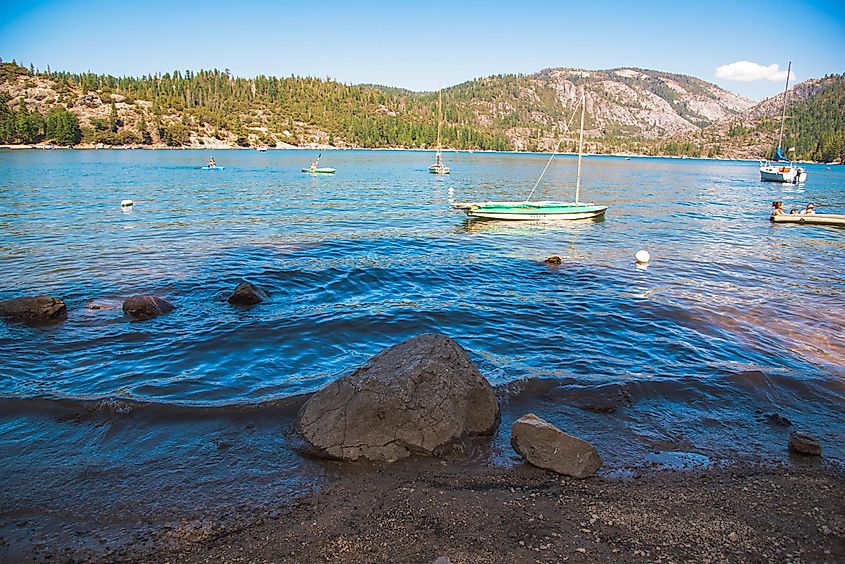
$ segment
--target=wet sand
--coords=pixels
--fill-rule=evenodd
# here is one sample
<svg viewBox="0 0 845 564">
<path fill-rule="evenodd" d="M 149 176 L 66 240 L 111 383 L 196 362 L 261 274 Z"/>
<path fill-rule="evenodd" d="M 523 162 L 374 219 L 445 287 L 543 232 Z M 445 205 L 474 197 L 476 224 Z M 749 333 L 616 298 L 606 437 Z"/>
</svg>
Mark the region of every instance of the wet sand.
<svg viewBox="0 0 845 564">
<path fill-rule="evenodd" d="M 579 481 L 560 477 L 529 466 L 498 468 L 461 462 L 426 459 L 387 465 L 336 465 L 327 484 L 288 505 L 257 514 L 245 511 L 225 521 L 199 521 L 159 532 L 153 545 L 131 544 L 101 555 L 101 560 L 127 560 L 195 562 L 253 561 L 260 562 L 433 562 L 444 555 L 450 562 L 739 561 L 782 561 L 841 562 L 845 554 L 845 476 L 839 469 L 799 462 L 790 467 L 739 466 L 695 471 L 650 472 L 623 479 L 596 478 Z"/>
</svg>

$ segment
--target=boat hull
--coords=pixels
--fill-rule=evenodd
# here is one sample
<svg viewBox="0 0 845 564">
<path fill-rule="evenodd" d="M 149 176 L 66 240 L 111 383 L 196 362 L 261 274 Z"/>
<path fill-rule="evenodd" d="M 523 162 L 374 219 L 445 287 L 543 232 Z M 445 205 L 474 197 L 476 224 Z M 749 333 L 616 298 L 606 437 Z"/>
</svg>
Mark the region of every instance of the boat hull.
<svg viewBox="0 0 845 564">
<path fill-rule="evenodd" d="M 301 172 L 313 174 L 335 174 L 337 169 L 331 168 L 318 168 L 314 169 L 309 168 L 305 169 L 301 169 Z"/>
<path fill-rule="evenodd" d="M 807 175 L 806 170 L 800 167 L 790 166 L 764 165 L 760 167 L 761 181 L 788 183 L 802 183 L 806 181 Z"/>
<path fill-rule="evenodd" d="M 845 214 L 812 214 L 808 215 L 794 214 L 780 215 L 771 216 L 771 221 L 775 223 L 810 225 L 819 225 L 845 227 Z"/>
<path fill-rule="evenodd" d="M 450 168 L 444 165 L 438 165 L 434 164 L 436 165 L 431 165 L 428 169 L 430 173 L 437 174 L 450 174 Z"/>
<path fill-rule="evenodd" d="M 581 204 L 557 202 L 538 202 L 534 203 L 516 202 L 490 202 L 488 203 L 477 203 L 455 204 L 453 208 L 463 210 L 469 217 L 515 221 L 553 221 L 593 219 L 603 217 L 608 207 L 589 204 Z"/>
</svg>

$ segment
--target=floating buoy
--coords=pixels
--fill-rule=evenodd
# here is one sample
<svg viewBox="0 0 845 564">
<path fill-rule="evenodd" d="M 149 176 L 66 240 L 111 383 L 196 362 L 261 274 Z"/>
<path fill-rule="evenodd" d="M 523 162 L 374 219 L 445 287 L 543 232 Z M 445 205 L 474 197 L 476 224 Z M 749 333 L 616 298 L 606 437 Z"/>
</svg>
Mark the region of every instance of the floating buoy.
<svg viewBox="0 0 845 564">
<path fill-rule="evenodd" d="M 129 199 L 126 199 L 121 201 L 121 207 L 132 207 L 134 204 L 133 200 Z"/>
<path fill-rule="evenodd" d="M 648 263 L 650 259 L 650 255 L 648 251 L 644 250 L 638 250 L 635 255 L 636 262 L 642 264 Z"/>
</svg>

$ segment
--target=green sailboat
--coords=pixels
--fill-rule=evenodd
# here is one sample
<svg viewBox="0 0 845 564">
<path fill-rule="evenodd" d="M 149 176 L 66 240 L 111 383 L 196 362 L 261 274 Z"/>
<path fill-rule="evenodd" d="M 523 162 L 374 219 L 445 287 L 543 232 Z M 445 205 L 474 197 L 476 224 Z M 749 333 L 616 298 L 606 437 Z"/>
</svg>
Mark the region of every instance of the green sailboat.
<svg viewBox="0 0 845 564">
<path fill-rule="evenodd" d="M 486 219 L 543 221 L 550 220 L 575 220 L 597 218 L 603 216 L 609 206 L 580 202 L 580 192 L 583 146 L 584 120 L 586 106 L 585 95 L 582 93 L 578 159 L 575 202 L 553 201 L 530 201 L 532 196 L 557 151 L 553 154 L 528 197 L 525 201 L 495 201 L 460 203 L 453 204 L 451 208 L 463 210 L 467 216 Z"/>
</svg>

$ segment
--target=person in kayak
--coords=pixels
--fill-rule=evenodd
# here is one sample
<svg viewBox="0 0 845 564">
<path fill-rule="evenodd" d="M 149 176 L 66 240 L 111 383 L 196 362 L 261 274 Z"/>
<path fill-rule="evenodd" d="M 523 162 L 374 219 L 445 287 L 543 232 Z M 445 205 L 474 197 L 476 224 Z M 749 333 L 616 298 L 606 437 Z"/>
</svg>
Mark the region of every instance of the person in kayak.
<svg viewBox="0 0 845 564">
<path fill-rule="evenodd" d="M 209 161 L 208 166 L 210 168 L 214 168 L 216 167 L 216 163 L 213 157 L 214 156 L 212 156 Z"/>
</svg>

